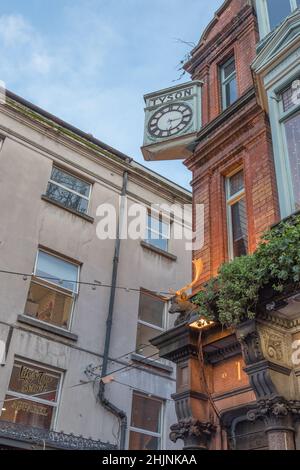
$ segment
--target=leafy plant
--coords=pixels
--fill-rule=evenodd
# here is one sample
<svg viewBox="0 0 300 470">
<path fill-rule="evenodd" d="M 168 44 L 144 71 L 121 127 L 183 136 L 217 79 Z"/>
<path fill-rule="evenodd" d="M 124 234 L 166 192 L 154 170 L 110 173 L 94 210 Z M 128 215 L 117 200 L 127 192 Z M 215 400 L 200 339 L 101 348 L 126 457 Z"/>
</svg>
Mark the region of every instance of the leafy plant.
<svg viewBox="0 0 300 470">
<path fill-rule="evenodd" d="M 228 326 L 236 325 L 242 321 L 255 318 L 258 304 L 262 299 L 263 290 L 264 286 L 271 286 L 275 291 L 282 292 L 288 286 L 292 284 L 300 284 L 300 216 L 294 216 L 287 221 L 283 222 L 263 235 L 261 242 L 254 254 L 237 258 L 232 261 L 221 266 L 217 277 L 213 279 L 194 297 L 193 302 L 199 305 L 199 315 L 211 320 L 216 320 Z"/>
</svg>

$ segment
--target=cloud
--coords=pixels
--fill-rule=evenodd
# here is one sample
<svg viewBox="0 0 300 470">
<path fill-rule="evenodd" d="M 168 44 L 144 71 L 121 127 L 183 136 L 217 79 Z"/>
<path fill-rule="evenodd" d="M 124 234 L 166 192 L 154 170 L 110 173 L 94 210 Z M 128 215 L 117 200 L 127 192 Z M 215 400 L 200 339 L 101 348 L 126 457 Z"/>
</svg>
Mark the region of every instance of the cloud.
<svg viewBox="0 0 300 470">
<path fill-rule="evenodd" d="M 175 38 L 197 42 L 203 29 L 222 0 L 211 0 L 209 7 L 204 0 L 133 0 L 48 0 L 38 1 L 26 0 L 26 8 L 17 0 L 1 0 L 6 6 L 5 11 L 12 11 L 14 3 L 19 14 L 0 14 L 0 78 L 6 82 L 8 88 L 80 128 L 95 135 L 99 139 L 181 183 L 189 181 L 191 177 L 180 162 L 144 162 L 140 149 L 143 137 L 144 106 L 143 93 L 174 85 L 180 74 L 176 68 L 189 49 L 185 44 L 176 42 Z M 190 79 L 186 75 L 183 80 Z"/>
<path fill-rule="evenodd" d="M 0 18 L 0 37 L 6 47 L 20 45 L 29 42 L 31 37 L 31 30 L 30 26 L 21 15 L 15 15 L 2 15 Z"/>
</svg>

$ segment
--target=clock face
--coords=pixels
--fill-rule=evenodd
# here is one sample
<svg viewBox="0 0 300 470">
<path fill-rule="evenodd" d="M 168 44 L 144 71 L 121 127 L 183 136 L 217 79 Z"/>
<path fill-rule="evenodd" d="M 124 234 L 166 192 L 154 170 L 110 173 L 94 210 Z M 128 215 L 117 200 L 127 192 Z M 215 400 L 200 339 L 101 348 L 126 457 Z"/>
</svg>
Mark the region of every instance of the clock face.
<svg viewBox="0 0 300 470">
<path fill-rule="evenodd" d="M 149 134 L 155 137 L 160 138 L 164 138 L 169 137 L 175 135 L 180 132 L 187 127 L 190 123 L 192 119 L 192 110 L 187 104 L 183 103 L 176 103 L 163 106 L 154 113 L 149 122 L 148 127 Z"/>
</svg>

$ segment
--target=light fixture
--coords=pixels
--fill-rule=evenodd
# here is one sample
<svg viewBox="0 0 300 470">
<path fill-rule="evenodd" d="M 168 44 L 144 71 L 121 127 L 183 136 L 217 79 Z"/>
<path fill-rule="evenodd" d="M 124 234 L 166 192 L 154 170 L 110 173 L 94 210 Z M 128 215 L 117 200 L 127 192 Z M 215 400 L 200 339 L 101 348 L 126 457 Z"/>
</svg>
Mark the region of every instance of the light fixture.
<svg viewBox="0 0 300 470">
<path fill-rule="evenodd" d="M 198 330 L 202 330 L 215 324 L 215 322 L 207 320 L 203 318 L 200 318 L 196 320 L 189 324 L 189 328 Z"/>
</svg>

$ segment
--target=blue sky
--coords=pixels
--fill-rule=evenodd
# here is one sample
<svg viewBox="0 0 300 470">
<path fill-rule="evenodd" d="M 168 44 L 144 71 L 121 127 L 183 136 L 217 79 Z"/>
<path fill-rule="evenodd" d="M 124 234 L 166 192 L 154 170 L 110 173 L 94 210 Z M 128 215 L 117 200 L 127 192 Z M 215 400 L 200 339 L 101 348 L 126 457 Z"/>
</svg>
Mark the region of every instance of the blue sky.
<svg viewBox="0 0 300 470">
<path fill-rule="evenodd" d="M 191 176 L 180 161 L 144 163 L 140 149 L 143 137 L 144 104 L 143 94 L 173 85 L 180 75 L 178 65 L 190 49 L 177 39 L 197 43 L 203 30 L 223 0 L 130 0 L 1 0 L 0 29 L 0 79 L 6 83 L 7 88 L 125 153 L 156 171 L 184 186 L 188 187 Z M 180 81 L 188 81 L 187 75 Z"/>
</svg>

